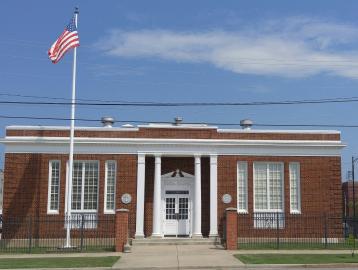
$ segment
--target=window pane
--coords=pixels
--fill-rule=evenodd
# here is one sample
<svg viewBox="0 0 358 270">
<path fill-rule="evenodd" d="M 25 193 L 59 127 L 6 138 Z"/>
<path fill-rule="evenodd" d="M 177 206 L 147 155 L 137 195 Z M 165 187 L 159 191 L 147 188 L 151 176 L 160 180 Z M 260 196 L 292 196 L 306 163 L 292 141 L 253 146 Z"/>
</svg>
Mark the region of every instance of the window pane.
<svg viewBox="0 0 358 270">
<path fill-rule="evenodd" d="M 106 195 L 105 193 L 106 199 L 106 210 L 114 210 L 115 208 L 115 194 L 116 174 L 116 163 L 113 161 L 107 161 L 106 166 Z"/>
<path fill-rule="evenodd" d="M 282 164 L 278 163 L 271 163 L 268 165 L 269 177 L 269 186 L 270 200 L 270 204 L 269 209 L 274 210 L 282 210 L 283 208 L 283 200 L 282 191 L 283 185 L 282 168 Z"/>
<path fill-rule="evenodd" d="M 50 187 L 49 189 L 50 193 L 49 204 L 49 210 L 58 211 L 59 209 L 59 195 L 60 175 L 60 162 L 58 161 L 51 161 L 50 164 L 50 179 L 49 183 Z"/>
<path fill-rule="evenodd" d="M 254 177 L 255 195 L 254 200 L 255 198 L 255 209 L 267 209 L 268 205 L 267 204 L 267 165 L 265 164 L 259 163 L 255 163 L 254 166 Z"/>
<path fill-rule="evenodd" d="M 298 212 L 300 211 L 300 190 L 299 192 L 300 174 L 299 175 L 300 168 L 299 163 L 290 163 L 289 165 L 290 185 L 290 207 L 291 211 Z"/>
<path fill-rule="evenodd" d="M 238 163 L 237 182 L 237 204 L 238 210 L 245 211 L 247 211 L 247 163 L 245 162 L 240 162 Z"/>
<path fill-rule="evenodd" d="M 98 163 L 96 162 L 86 162 L 85 165 L 85 169 L 84 190 L 84 209 L 87 210 L 97 210 L 97 205 L 98 183 Z"/>
<path fill-rule="evenodd" d="M 81 204 L 82 184 L 82 176 L 83 164 L 80 162 L 74 162 L 73 165 L 73 169 L 72 188 L 72 210 L 81 210 Z"/>
</svg>

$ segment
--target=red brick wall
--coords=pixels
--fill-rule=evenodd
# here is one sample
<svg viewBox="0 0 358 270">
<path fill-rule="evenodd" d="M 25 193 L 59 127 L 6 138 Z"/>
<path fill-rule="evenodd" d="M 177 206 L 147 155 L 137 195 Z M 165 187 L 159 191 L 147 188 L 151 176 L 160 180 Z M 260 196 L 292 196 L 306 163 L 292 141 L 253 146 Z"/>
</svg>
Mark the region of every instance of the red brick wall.
<svg viewBox="0 0 358 270">
<path fill-rule="evenodd" d="M 250 233 L 254 232 L 256 236 L 260 236 L 257 229 L 253 230 L 253 222 L 252 218 L 253 208 L 253 161 L 280 162 L 284 162 L 284 199 L 286 222 L 286 232 L 291 230 L 289 222 L 297 223 L 296 219 L 290 218 L 290 211 L 289 170 L 289 162 L 299 162 L 301 171 L 301 213 L 300 217 L 306 216 L 321 217 L 325 215 L 337 218 L 330 221 L 335 229 L 340 229 L 342 210 L 342 194 L 340 189 L 341 183 L 341 162 L 340 157 L 270 157 L 248 156 L 218 156 L 218 214 L 219 230 L 222 234 L 225 209 L 229 207 L 237 207 L 236 192 L 237 170 L 236 166 L 238 161 L 248 161 L 248 215 L 242 214 L 238 215 L 239 229 L 239 237 L 246 237 L 255 236 Z M 317 220 L 311 219 L 305 227 L 319 228 L 320 233 L 322 230 L 321 220 Z M 222 201 L 222 196 L 227 193 L 233 197 L 231 204 L 224 204 Z M 262 230 L 262 236 L 266 234 L 268 230 Z M 313 225 L 317 222 L 317 226 Z"/>
<path fill-rule="evenodd" d="M 253 210 L 253 198 L 252 167 L 254 161 L 271 161 L 284 162 L 285 196 L 285 214 L 289 218 L 289 187 L 288 166 L 289 162 L 300 162 L 301 172 L 301 200 L 302 216 L 315 215 L 323 215 L 340 217 L 342 213 L 341 175 L 341 162 L 339 157 L 270 157 L 248 156 L 218 156 L 218 219 L 219 231 L 222 232 L 225 209 L 229 207 L 236 207 L 236 173 L 237 161 L 248 161 L 248 201 L 249 215 L 239 215 L 238 223 L 248 222 L 245 231 L 239 229 L 239 233 L 248 235 L 248 231 L 253 229 L 253 223 L 251 219 Z M 58 154 L 16 154 L 6 153 L 5 158 L 5 174 L 3 212 L 4 219 L 15 216 L 24 222 L 26 216 L 46 216 L 47 212 L 48 180 L 48 160 L 61 160 L 60 207 L 60 214 L 52 218 L 63 220 L 64 211 L 65 175 L 65 166 L 68 156 Z M 98 213 L 100 218 L 110 216 L 103 214 L 104 190 L 104 165 L 106 160 L 117 160 L 117 183 L 116 208 L 129 208 L 129 233 L 132 238 L 135 233 L 136 187 L 137 161 L 137 155 L 104 155 L 76 155 L 74 159 L 87 160 L 100 160 L 99 189 L 99 200 Z M 207 236 L 209 232 L 210 208 L 210 169 L 208 157 L 202 157 L 202 229 L 203 235 Z M 145 236 L 151 235 L 152 229 L 152 214 L 154 167 L 154 158 L 146 157 L 146 166 L 145 209 Z M 178 168 L 190 174 L 194 174 L 194 157 L 162 157 L 162 175 Z M 133 201 L 128 205 L 121 204 L 120 197 L 124 193 L 130 193 Z M 225 192 L 231 194 L 233 199 L 230 204 L 222 204 L 222 196 Z M 63 224 L 59 223 L 59 230 L 63 230 Z M 106 227 L 103 231 L 110 231 L 112 228 Z M 114 222 L 112 232 L 114 234 Z M 42 230 L 38 226 L 38 231 Z"/>
<path fill-rule="evenodd" d="M 77 130 L 74 136 L 79 137 L 130 138 L 167 138 L 176 139 L 180 138 L 189 139 L 187 138 L 196 139 L 227 139 L 266 140 L 340 140 L 340 134 L 317 134 L 309 133 L 305 134 L 301 133 L 265 133 L 250 131 L 252 132 L 228 133 L 221 133 L 214 129 L 209 129 L 175 128 L 139 128 L 139 131 L 108 131 L 110 130 L 102 131 L 93 131 Z M 60 130 L 10 130 L 6 130 L 6 136 L 33 136 L 68 137 L 70 131 Z"/>
<path fill-rule="evenodd" d="M 38 219 L 52 221 L 53 227 L 48 226 L 48 222 L 41 222 L 37 225 L 37 231 L 45 232 L 48 230 L 53 230 L 57 227 L 58 233 L 64 233 L 64 225 L 63 227 L 65 201 L 66 163 L 68 159 L 68 155 L 54 154 L 16 154 L 6 153 L 5 158 L 4 194 L 3 203 L 3 214 L 4 220 L 16 218 L 19 223 L 23 223 L 28 222 L 27 217 L 31 216 L 34 220 Z M 116 160 L 117 162 L 116 208 L 124 208 L 129 209 L 130 236 L 135 234 L 136 186 L 137 155 L 75 155 L 73 159 L 82 160 L 98 160 L 100 164 L 98 202 L 98 213 L 99 225 L 98 229 L 103 231 L 107 236 L 114 234 L 114 215 L 104 214 L 104 194 L 105 160 Z M 60 189 L 60 200 L 59 215 L 47 215 L 48 187 L 49 160 L 61 160 Z M 120 196 L 124 193 L 130 193 L 132 196 L 132 202 L 127 205 L 121 203 Z M 19 227 L 17 233 L 22 234 L 23 229 Z M 15 234 L 14 230 L 10 234 Z"/>
</svg>

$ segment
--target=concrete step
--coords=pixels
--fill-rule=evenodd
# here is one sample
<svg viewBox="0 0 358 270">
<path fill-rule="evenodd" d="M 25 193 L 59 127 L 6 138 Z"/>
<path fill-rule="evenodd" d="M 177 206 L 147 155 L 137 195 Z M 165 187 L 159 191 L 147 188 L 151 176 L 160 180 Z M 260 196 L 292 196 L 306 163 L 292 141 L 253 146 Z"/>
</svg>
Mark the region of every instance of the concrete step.
<svg viewBox="0 0 358 270">
<path fill-rule="evenodd" d="M 220 238 L 213 239 L 209 238 L 146 238 L 142 239 L 132 239 L 131 243 L 133 246 L 158 245 L 221 245 L 221 243 Z"/>
</svg>

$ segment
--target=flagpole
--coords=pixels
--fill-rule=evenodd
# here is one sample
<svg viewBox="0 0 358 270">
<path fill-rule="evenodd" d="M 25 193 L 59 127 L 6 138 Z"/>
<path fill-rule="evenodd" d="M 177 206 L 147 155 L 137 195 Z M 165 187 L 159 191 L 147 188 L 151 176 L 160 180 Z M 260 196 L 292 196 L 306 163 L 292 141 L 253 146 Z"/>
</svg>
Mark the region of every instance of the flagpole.
<svg viewBox="0 0 358 270">
<path fill-rule="evenodd" d="M 76 67 L 77 49 L 75 46 L 73 56 L 73 67 L 72 90 L 71 114 L 70 138 L 70 145 L 69 162 L 69 166 L 67 184 L 68 182 L 67 189 L 67 210 L 66 217 L 67 221 L 66 236 L 66 242 L 65 247 L 70 249 L 71 245 L 70 233 L 71 227 L 71 221 L 72 187 L 73 165 L 74 139 L 75 115 L 76 88 Z M 79 11 L 77 7 L 76 7 L 74 12 L 75 16 L 75 25 L 77 29 L 77 23 Z"/>
</svg>

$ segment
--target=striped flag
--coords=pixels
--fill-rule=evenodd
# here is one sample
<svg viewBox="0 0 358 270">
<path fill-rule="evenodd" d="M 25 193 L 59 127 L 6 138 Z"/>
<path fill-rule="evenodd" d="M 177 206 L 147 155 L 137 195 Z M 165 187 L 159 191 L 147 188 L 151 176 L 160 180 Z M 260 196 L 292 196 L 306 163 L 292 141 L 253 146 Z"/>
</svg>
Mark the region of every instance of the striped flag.
<svg viewBox="0 0 358 270">
<path fill-rule="evenodd" d="M 79 40 L 76 23 L 75 20 L 75 15 L 74 15 L 70 22 L 65 28 L 63 32 L 59 37 L 53 44 L 49 50 L 48 53 L 50 59 L 54 64 L 58 62 L 64 55 L 64 54 L 72 48 L 80 46 L 79 45 Z"/>
</svg>

